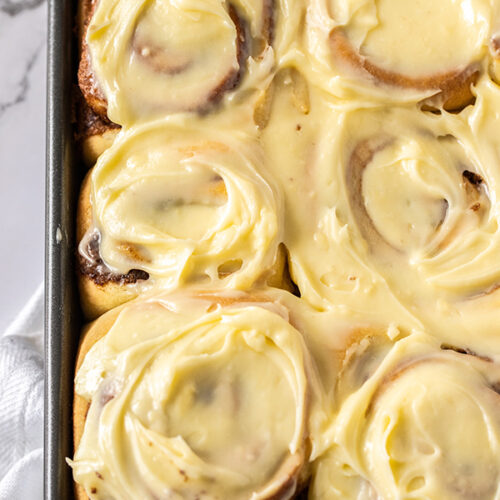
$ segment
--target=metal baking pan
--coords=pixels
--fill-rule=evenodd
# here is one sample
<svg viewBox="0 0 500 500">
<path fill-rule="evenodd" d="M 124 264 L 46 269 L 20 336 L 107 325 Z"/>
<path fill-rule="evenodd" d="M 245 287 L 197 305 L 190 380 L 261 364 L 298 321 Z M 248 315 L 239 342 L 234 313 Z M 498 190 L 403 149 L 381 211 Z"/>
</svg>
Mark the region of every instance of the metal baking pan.
<svg viewBox="0 0 500 500">
<path fill-rule="evenodd" d="M 76 2 L 69 0 L 49 0 L 48 9 L 47 130 L 46 201 L 45 311 L 45 348 L 46 364 L 45 387 L 44 468 L 44 498 L 52 500 L 73 499 L 73 485 L 70 468 L 65 464 L 65 457 L 72 456 L 73 450 L 72 427 L 72 412 L 74 365 L 82 320 L 78 299 L 75 271 L 75 218 L 78 190 L 84 171 L 75 153 L 72 125 L 72 90 L 76 73 L 76 40 L 73 29 L 76 12 Z"/>
</svg>

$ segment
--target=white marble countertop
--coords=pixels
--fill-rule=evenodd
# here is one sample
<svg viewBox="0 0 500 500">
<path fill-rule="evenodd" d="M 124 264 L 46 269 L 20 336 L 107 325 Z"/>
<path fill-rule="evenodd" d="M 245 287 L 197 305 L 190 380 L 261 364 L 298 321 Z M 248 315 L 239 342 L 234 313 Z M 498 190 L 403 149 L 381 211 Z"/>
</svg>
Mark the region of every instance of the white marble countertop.
<svg viewBox="0 0 500 500">
<path fill-rule="evenodd" d="M 0 259 L 2 263 L 2 277 L 0 281 L 0 335 L 34 291 L 43 278 L 44 254 L 45 146 L 46 30 L 47 6 L 45 0 L 0 0 L 0 172 L 2 180 L 0 184 Z"/>
</svg>

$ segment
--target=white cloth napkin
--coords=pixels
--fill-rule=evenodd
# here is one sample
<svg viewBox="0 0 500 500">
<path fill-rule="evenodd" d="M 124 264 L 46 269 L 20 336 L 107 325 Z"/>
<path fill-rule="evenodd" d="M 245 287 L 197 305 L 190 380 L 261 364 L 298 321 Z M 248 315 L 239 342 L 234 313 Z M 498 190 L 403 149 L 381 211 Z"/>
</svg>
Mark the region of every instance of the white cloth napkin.
<svg viewBox="0 0 500 500">
<path fill-rule="evenodd" d="M 0 500 L 34 500 L 43 498 L 43 410 L 44 386 L 43 335 L 43 283 L 0 338 Z"/>
</svg>

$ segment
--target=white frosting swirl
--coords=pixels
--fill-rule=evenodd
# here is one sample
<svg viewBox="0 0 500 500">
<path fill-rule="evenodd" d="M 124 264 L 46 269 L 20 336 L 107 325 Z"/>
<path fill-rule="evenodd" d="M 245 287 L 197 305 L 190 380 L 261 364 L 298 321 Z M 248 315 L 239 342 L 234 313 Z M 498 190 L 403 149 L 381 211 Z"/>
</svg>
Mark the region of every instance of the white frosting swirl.
<svg viewBox="0 0 500 500">
<path fill-rule="evenodd" d="M 497 366 L 474 356 L 439 350 L 439 344 L 422 333 L 397 342 L 369 379 L 365 382 L 344 401 L 334 424 L 334 447 L 318 462 L 310 498 L 316 500 L 353 499 L 394 500 L 402 498 L 457 500 L 468 499 L 495 500 L 500 497 L 500 394 L 498 390 L 500 371 Z"/>
<path fill-rule="evenodd" d="M 459 115 L 446 114 L 436 115 L 426 114 L 410 108 L 356 109 L 345 111 L 325 108 L 318 114 L 324 125 L 306 170 L 302 174 L 309 184 L 302 198 L 309 200 L 307 210 L 289 210 L 293 229 L 285 238 L 291 257 L 293 277 L 297 280 L 303 298 L 319 306 L 358 318 L 368 318 L 380 324 L 394 324 L 405 332 L 425 328 L 449 342 L 470 347 L 479 352 L 489 352 L 498 342 L 498 321 L 493 319 L 498 306 L 498 285 L 500 277 L 500 266 L 496 250 L 500 244 L 500 211 L 496 192 L 500 177 L 497 167 L 500 156 L 499 141 L 496 132 L 498 118 L 493 111 L 500 102 L 500 90 L 495 84 L 485 81 L 478 88 L 478 101 Z M 286 187 L 285 197 L 293 196 Z"/>
<path fill-rule="evenodd" d="M 306 347 L 299 333 L 280 315 L 284 310 L 271 304 L 235 302 L 220 306 L 216 296 L 185 297 L 176 298 L 165 296 L 131 304 L 122 310 L 105 336 L 93 346 L 85 357 L 76 377 L 76 392 L 92 402 L 80 444 L 71 465 L 76 479 L 93 499 L 111 497 L 124 499 L 169 497 L 175 499 L 200 498 L 265 499 L 281 492 L 283 499 L 292 497 L 306 458 L 305 440 L 309 433 L 309 415 L 319 396 L 318 387 Z"/>
<path fill-rule="evenodd" d="M 248 287 L 273 265 L 282 230 L 280 197 L 259 172 L 263 161 L 258 146 L 251 141 L 203 131 L 167 120 L 134 128 L 121 135 L 111 148 L 101 156 L 92 174 L 92 200 L 94 224 L 101 234 L 100 253 L 105 263 L 113 271 L 123 275 L 134 268 L 148 272 L 156 286 L 169 289 L 189 280 L 236 288 Z"/>
</svg>

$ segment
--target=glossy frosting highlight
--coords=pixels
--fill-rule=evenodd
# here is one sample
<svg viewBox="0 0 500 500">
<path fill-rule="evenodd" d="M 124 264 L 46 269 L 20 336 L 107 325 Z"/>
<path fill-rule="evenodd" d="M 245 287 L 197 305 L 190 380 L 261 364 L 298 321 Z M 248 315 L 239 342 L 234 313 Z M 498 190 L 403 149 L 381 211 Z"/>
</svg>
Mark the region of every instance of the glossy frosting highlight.
<svg viewBox="0 0 500 500">
<path fill-rule="evenodd" d="M 498 301 L 499 266 L 497 256 L 500 216 L 496 192 L 500 180 L 497 166 L 500 156 L 497 128 L 500 91 L 496 84 L 483 80 L 476 88 L 477 102 L 458 114 L 430 115 L 409 107 L 345 109 L 325 100 L 311 108 L 311 114 L 300 118 L 301 130 L 299 134 L 307 143 L 285 174 L 277 173 L 284 188 L 289 228 L 284 239 L 291 256 L 291 270 L 304 299 L 320 308 L 336 311 L 354 318 L 370 318 L 378 324 L 392 324 L 405 333 L 424 328 L 446 340 L 483 352 L 499 349 L 497 321 L 492 321 Z M 271 120 L 269 142 L 265 141 L 265 151 L 273 150 L 272 138 L 279 125 Z M 283 149 L 273 154 L 279 157 L 287 154 Z M 292 113 L 291 105 L 285 104 L 286 113 Z M 288 180 L 297 175 L 298 182 Z"/>
<path fill-rule="evenodd" d="M 92 402 L 82 443 L 73 462 L 75 477 L 89 492 L 95 484 L 100 494 L 126 498 L 143 495 L 191 499 L 204 490 L 209 498 L 270 499 L 292 475 L 299 485 L 311 466 L 314 472 L 309 500 L 500 500 L 500 199 L 500 80 L 498 76 L 500 11 L 499 0 L 379 0 L 275 2 L 273 25 L 264 14 L 270 2 L 246 0 L 226 4 L 213 0 L 182 0 L 168 3 L 102 0 L 87 37 L 113 120 L 126 125 L 115 143 L 99 160 L 92 175 L 93 230 L 101 234 L 101 258 L 116 273 L 144 269 L 151 277 L 140 291 L 176 290 L 177 298 L 152 298 L 126 306 L 105 338 L 93 347 L 77 376 L 77 392 Z M 190 60 L 203 52 L 202 65 L 191 74 L 176 73 L 179 107 L 159 106 L 166 76 L 155 72 L 150 81 L 126 40 L 150 38 L 184 47 Z M 218 108 L 188 107 L 182 99 L 206 103 L 205 71 L 215 68 L 207 87 L 245 66 L 237 85 L 223 93 Z M 184 287 L 203 286 L 233 301 L 237 290 L 264 293 L 267 299 L 218 306 L 183 295 Z M 264 277 L 273 267 L 284 243 L 297 296 L 266 287 Z M 238 63 L 239 30 L 244 23 L 248 42 L 245 62 Z M 135 101 L 123 91 L 131 80 L 144 95 Z M 194 19 L 207 26 L 201 41 L 189 30 Z M 125 21 L 115 24 L 108 15 L 118 3 Z M 120 30 L 116 46 L 104 51 L 111 30 Z M 230 13 L 229 4 L 239 13 L 240 25 Z M 96 483 L 96 469 L 106 480 Z M 159 112 L 162 119 L 145 123 Z M 183 53 L 174 63 L 183 66 Z"/>
</svg>

